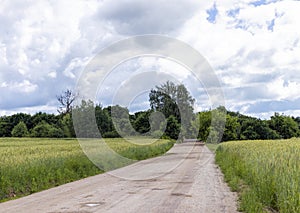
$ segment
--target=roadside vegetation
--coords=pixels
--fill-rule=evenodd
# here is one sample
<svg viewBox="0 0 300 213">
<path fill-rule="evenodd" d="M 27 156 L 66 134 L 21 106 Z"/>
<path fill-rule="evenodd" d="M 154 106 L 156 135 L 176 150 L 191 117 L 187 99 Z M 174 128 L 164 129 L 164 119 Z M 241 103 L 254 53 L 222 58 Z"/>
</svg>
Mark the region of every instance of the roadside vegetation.
<svg viewBox="0 0 300 213">
<path fill-rule="evenodd" d="M 125 107 L 117 105 L 104 107 L 89 100 L 78 100 L 79 105 L 73 106 L 74 101 L 80 97 L 69 89 L 57 97 L 59 104 L 58 115 L 39 112 L 33 115 L 22 113 L 6 116 L 0 116 L 0 201 L 21 196 L 103 172 L 93 165 L 84 154 L 75 137 L 87 140 L 97 140 L 100 136 L 106 139 L 108 146 L 121 155 L 134 160 L 140 160 L 160 155 L 164 153 L 171 148 L 175 140 L 181 141 L 185 138 L 196 138 L 205 142 L 210 149 L 216 152 L 216 159 L 233 189 L 239 191 L 242 197 L 241 202 L 241 209 L 250 212 L 258 212 L 264 210 L 287 212 L 300 212 L 299 179 L 299 139 L 269 141 L 275 139 L 287 139 L 300 137 L 300 118 L 276 113 L 267 120 L 263 120 L 235 112 L 227 111 L 224 106 L 200 112 L 194 112 L 194 107 L 195 100 L 183 84 L 178 85 L 168 81 L 161 85 L 154 87 L 149 94 L 149 110 L 132 113 Z M 109 158 L 103 165 L 105 171 L 129 164 L 120 162 L 113 164 Z M 142 143 L 137 144 L 125 142 L 121 137 L 132 137 L 136 138 L 143 136 Z M 240 140 L 244 142 L 232 142 L 216 145 L 216 142 Z M 156 144 L 146 144 L 154 138 L 161 138 Z M 108 154 L 98 147 L 104 154 Z M 164 115 L 165 119 L 159 116 Z"/>
<path fill-rule="evenodd" d="M 3 201 L 26 195 L 46 189 L 90 176 L 102 173 L 103 172 L 90 161 L 83 152 L 77 140 L 73 139 L 51 139 L 29 138 L 0 138 L 0 201 Z M 105 142 L 115 151 L 130 159 L 139 160 L 157 156 L 164 153 L 173 146 L 173 142 L 169 140 L 160 140 L 152 144 L 145 145 L 136 145 L 127 142 L 122 139 L 106 139 Z M 145 140 L 145 144 L 147 144 L 147 139 L 138 139 L 142 142 Z"/>
<path fill-rule="evenodd" d="M 213 143 L 206 143 L 206 146 L 213 152 L 215 152 L 217 149 L 219 144 Z"/>
<path fill-rule="evenodd" d="M 243 141 L 227 142 L 219 145 L 216 154 L 216 162 L 221 168 L 225 176 L 225 179 L 233 190 L 238 192 L 240 196 L 240 210 L 247 212 L 269 212 L 292 213 L 296 213 L 300 212 L 300 163 L 299 159 L 300 147 L 300 138 L 294 138 L 289 140 Z"/>
</svg>

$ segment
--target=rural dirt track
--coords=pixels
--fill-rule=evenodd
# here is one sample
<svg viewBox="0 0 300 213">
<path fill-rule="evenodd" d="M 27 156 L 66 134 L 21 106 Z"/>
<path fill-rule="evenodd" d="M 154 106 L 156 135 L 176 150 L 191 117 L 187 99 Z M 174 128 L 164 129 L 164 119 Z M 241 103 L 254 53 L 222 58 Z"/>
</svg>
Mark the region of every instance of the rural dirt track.
<svg viewBox="0 0 300 213">
<path fill-rule="evenodd" d="M 214 154 L 205 146 L 200 146 L 193 143 L 184 143 L 182 144 L 177 144 L 165 155 L 160 157 L 138 162 L 129 166 L 107 173 L 88 178 L 67 184 L 15 200 L 10 201 L 0 204 L 0 212 L 8 213 L 13 212 L 46 212 L 50 213 L 65 212 L 146 212 L 209 212 L 227 212 L 232 213 L 237 212 L 236 203 L 236 194 L 232 192 L 223 181 L 223 175 L 214 163 Z M 172 168 L 166 174 L 166 168 Z"/>
</svg>

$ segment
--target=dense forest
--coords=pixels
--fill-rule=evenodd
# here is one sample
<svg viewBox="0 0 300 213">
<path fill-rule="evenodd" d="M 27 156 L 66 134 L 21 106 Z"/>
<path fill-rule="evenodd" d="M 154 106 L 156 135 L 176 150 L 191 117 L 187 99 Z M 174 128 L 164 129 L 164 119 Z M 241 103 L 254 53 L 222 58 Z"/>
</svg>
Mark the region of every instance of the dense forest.
<svg viewBox="0 0 300 213">
<path fill-rule="evenodd" d="M 130 113 L 128 109 L 119 105 L 104 107 L 91 101 L 82 100 L 80 106 L 71 107 L 76 96 L 69 90 L 57 98 L 61 106 L 58 107 L 59 115 L 44 113 L 40 112 L 33 115 L 22 113 L 0 117 L 0 137 L 38 137 L 61 138 L 72 138 L 76 137 L 74 129 L 72 116 L 77 112 L 77 119 L 82 120 L 84 127 L 79 135 L 89 138 L 97 137 L 93 131 L 89 132 L 88 122 L 83 122 L 86 120 L 85 113 L 89 111 L 95 113 L 96 124 L 102 137 L 110 138 L 128 135 L 132 136 L 141 134 L 148 136 L 177 139 L 180 137 L 189 137 L 195 134 L 201 140 L 209 142 L 236 140 L 269 139 L 285 139 L 300 136 L 300 117 L 293 117 L 282 114 L 276 113 L 268 120 L 262 120 L 257 118 L 244 115 L 237 112 L 228 111 L 222 106 L 212 110 L 194 113 L 192 107 L 195 100 L 191 97 L 184 85 L 176 85 L 170 81 L 151 90 L 149 95 L 150 109 L 145 111 L 141 111 L 134 113 Z M 212 117 L 223 113 L 226 118 L 225 127 L 221 123 L 215 122 L 212 126 Z M 156 111 L 163 114 L 165 119 L 157 124 L 158 120 L 152 118 Z"/>
</svg>

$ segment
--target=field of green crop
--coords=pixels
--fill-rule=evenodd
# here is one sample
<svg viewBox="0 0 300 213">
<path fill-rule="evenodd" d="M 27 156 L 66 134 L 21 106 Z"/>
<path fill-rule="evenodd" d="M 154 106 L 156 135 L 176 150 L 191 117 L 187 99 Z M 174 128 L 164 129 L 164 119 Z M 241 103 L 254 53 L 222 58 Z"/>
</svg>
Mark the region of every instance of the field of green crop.
<svg viewBox="0 0 300 213">
<path fill-rule="evenodd" d="M 76 139 L 58 139 L 8 138 L 0 138 L 0 202 L 17 197 L 23 196 L 59 185 L 103 172 L 90 161 L 85 155 Z M 126 142 L 122 139 L 105 139 L 105 142 L 115 151 L 123 155 L 132 159 L 140 160 L 160 155 L 164 153 L 173 146 L 173 142 L 169 140 L 160 140 L 155 143 L 147 145 L 136 145 Z M 147 144 L 147 139 L 140 139 L 142 144 Z"/>
<path fill-rule="evenodd" d="M 295 139 L 284 140 L 262 141 L 240 141 L 223 143 L 219 145 L 216 154 L 216 160 L 225 175 L 225 179 L 233 190 L 238 191 L 240 196 L 240 210 L 247 212 L 269 212 L 296 213 L 300 213 L 300 139 Z"/>
</svg>

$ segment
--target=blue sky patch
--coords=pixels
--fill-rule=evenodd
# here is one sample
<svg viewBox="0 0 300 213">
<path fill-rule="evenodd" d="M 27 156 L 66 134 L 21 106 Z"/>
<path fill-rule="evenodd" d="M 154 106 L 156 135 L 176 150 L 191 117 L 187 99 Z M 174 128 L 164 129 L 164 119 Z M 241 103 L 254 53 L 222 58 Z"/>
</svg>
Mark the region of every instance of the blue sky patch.
<svg viewBox="0 0 300 213">
<path fill-rule="evenodd" d="M 215 23 L 217 14 L 218 14 L 218 9 L 217 11 L 216 3 L 214 3 L 214 4 L 210 9 L 206 10 L 206 12 L 209 16 L 208 15 L 207 20 L 211 23 Z"/>
<path fill-rule="evenodd" d="M 273 32 L 274 26 L 275 26 L 275 22 L 276 18 L 279 18 L 283 16 L 285 14 L 283 13 L 278 13 L 276 10 L 275 13 L 275 18 L 270 21 L 267 22 L 268 26 L 268 30 Z"/>
<path fill-rule="evenodd" d="M 268 23 L 268 30 L 273 32 L 273 30 L 275 23 L 275 19 L 272 19 L 271 22 Z"/>
<path fill-rule="evenodd" d="M 240 12 L 240 8 L 236 8 L 238 9 L 234 9 L 227 11 L 227 15 L 230 17 L 231 17 L 235 18 L 239 13 Z"/>
<path fill-rule="evenodd" d="M 235 26 L 236 29 L 240 29 L 247 30 L 248 28 L 248 26 L 247 26 L 245 21 L 243 20 L 237 20 L 237 22 Z"/>
<path fill-rule="evenodd" d="M 263 5 L 265 5 L 275 2 L 279 1 L 277 0 L 268 0 L 270 1 L 264 0 L 257 0 L 259 1 L 254 1 L 248 4 L 255 6 L 256 7 Z"/>
</svg>

